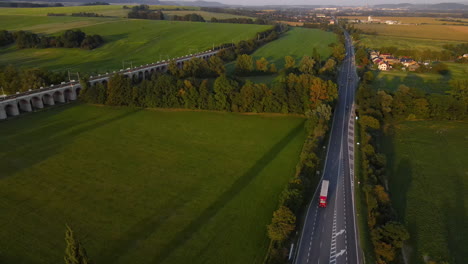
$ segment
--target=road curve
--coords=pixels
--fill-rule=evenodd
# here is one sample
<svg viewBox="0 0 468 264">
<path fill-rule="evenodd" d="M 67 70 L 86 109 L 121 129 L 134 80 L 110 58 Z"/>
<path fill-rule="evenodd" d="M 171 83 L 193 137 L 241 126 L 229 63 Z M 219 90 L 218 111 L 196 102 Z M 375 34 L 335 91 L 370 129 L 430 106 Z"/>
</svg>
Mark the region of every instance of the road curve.
<svg viewBox="0 0 468 264">
<path fill-rule="evenodd" d="M 345 32 L 346 56 L 340 68 L 338 80 L 339 96 L 333 117 L 332 126 L 322 178 L 330 181 L 327 208 L 318 208 L 318 193 L 319 185 L 308 207 L 306 217 L 293 263 L 300 264 L 312 263 L 317 264 L 361 264 L 362 260 L 360 252 L 359 241 L 355 219 L 355 215 L 353 186 L 354 182 L 350 175 L 348 145 L 348 125 L 358 80 L 354 60 L 354 50 L 349 34 Z"/>
</svg>

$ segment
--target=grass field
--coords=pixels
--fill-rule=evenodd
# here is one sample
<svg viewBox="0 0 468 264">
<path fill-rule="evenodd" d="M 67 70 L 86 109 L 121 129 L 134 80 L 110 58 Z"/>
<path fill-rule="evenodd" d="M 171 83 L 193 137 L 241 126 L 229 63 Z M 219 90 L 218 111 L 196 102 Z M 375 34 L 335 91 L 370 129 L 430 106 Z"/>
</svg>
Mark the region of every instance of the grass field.
<svg viewBox="0 0 468 264">
<path fill-rule="evenodd" d="M 355 27 L 360 29 L 367 33 L 371 33 L 375 32 L 379 35 L 388 36 L 395 36 L 402 37 L 419 38 L 433 40 L 463 41 L 466 42 L 468 41 L 468 27 L 464 26 L 452 25 L 397 25 L 375 24 L 356 24 Z"/>
<path fill-rule="evenodd" d="M 0 179 L 0 243 L 2 263 L 63 263 L 65 223 L 71 225 L 96 263 L 262 263 L 269 242 L 266 236 L 266 228 L 277 205 L 278 195 L 294 172 L 305 135 L 302 118 L 276 115 L 245 115 L 229 113 L 146 110 L 79 105 L 75 106 L 63 106 L 0 123 L 0 164 L 2 168 Z"/>
<path fill-rule="evenodd" d="M 434 260 L 443 260 L 449 263 L 465 263 L 468 258 L 468 227 L 467 222 L 468 204 L 468 194 L 466 190 L 468 183 L 468 138 L 466 133 L 468 129 L 468 123 L 462 122 L 415 121 L 413 122 L 406 122 L 397 127 L 394 136 L 387 138 L 384 142 L 384 148 L 388 161 L 389 185 L 393 204 L 397 211 L 399 216 L 408 228 L 411 236 L 409 243 L 410 263 L 423 263 L 423 256 L 428 256 Z"/>
<path fill-rule="evenodd" d="M 284 57 L 288 55 L 296 58 L 296 62 L 299 63 L 300 59 L 305 55 L 311 56 L 314 48 L 318 49 L 317 50 L 324 59 L 330 57 L 333 48 L 328 47 L 329 44 L 337 42 L 336 34 L 317 29 L 297 28 L 292 28 L 277 40 L 269 43 L 261 47 L 251 55 L 256 59 L 264 57 L 272 63 L 274 63 L 278 69 L 282 68 L 284 65 Z"/>
<path fill-rule="evenodd" d="M 73 13 L 86 12 L 90 12 L 100 14 L 105 16 L 109 16 L 126 17 L 129 10 L 127 9 L 123 9 L 123 5 L 103 5 L 99 6 L 72 6 L 58 7 L 36 8 L 0 8 L 0 15 L 10 15 L 33 16 L 45 16 L 49 13 L 61 13 L 69 15 Z M 199 10 L 199 7 L 179 6 L 150 5 L 150 9 L 174 9 L 178 8 L 182 9 Z M 134 5 L 126 5 L 131 7 Z"/>
<path fill-rule="evenodd" d="M 456 45 L 462 43 L 461 41 L 454 41 L 436 40 L 416 38 L 400 37 L 394 36 L 390 36 L 370 35 L 362 34 L 360 42 L 367 47 L 374 49 L 378 49 L 382 47 L 391 47 L 389 46 L 397 47 L 400 49 L 418 49 L 425 50 L 427 49 L 435 51 L 440 51 L 444 50 L 442 45 L 449 44 Z"/>
<path fill-rule="evenodd" d="M 231 14 L 225 13 L 219 13 L 211 12 L 196 10 L 186 10 L 182 11 L 174 10 L 175 11 L 172 10 L 168 11 L 163 11 L 164 14 L 167 15 L 171 16 L 176 15 L 182 16 L 195 13 L 201 15 L 206 21 L 210 21 L 211 18 L 223 19 L 234 18 L 252 18 L 250 17 L 244 16 Z"/>
<path fill-rule="evenodd" d="M 468 67 L 463 64 L 451 62 L 443 62 L 448 65 L 450 72 L 446 75 L 442 75 L 434 73 L 422 73 L 406 72 L 398 70 L 392 71 L 374 71 L 375 77 L 376 77 L 372 85 L 378 90 L 396 91 L 400 85 L 404 84 L 406 86 L 418 88 L 429 93 L 443 93 L 450 88 L 449 83 L 452 80 L 468 79 Z"/>
<path fill-rule="evenodd" d="M 254 25 L 182 22 L 120 19 L 114 18 L 92 18 L 24 16 L 0 16 L 0 22 L 9 30 L 25 29 L 40 33 L 52 33 L 78 27 L 88 34 L 99 34 L 103 36 L 106 42 L 103 46 L 91 51 L 79 49 L 52 48 L 46 49 L 26 49 L 18 50 L 13 46 L 0 49 L 0 65 L 14 64 L 23 67 L 41 67 L 53 70 L 67 70 L 85 72 L 106 72 L 121 69 L 124 60 L 126 68 L 131 66 L 130 61 L 135 65 L 144 64 L 210 49 L 212 46 L 253 37 L 256 32 L 266 30 L 270 26 Z"/>
</svg>

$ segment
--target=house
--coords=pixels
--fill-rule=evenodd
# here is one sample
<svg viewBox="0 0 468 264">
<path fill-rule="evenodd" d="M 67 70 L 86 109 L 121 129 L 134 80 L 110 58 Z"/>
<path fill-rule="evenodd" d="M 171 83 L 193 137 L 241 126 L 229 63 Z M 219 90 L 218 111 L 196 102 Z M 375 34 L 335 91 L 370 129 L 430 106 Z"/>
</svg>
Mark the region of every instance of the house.
<svg viewBox="0 0 468 264">
<path fill-rule="evenodd" d="M 420 66 L 416 63 L 414 64 L 412 64 L 407 67 L 409 71 L 416 71 Z"/>
<path fill-rule="evenodd" d="M 464 58 L 468 58 L 468 52 L 467 54 L 463 54 L 462 58 L 463 57 Z"/>
<path fill-rule="evenodd" d="M 372 60 L 374 64 L 380 64 L 378 63 L 383 62 L 383 60 L 379 58 L 375 58 Z"/>
<path fill-rule="evenodd" d="M 388 53 L 382 53 L 381 55 L 380 53 L 380 58 L 381 56 L 384 60 L 388 57 L 392 57 L 392 54 Z"/>
<path fill-rule="evenodd" d="M 332 25 L 336 24 L 335 23 L 335 22 L 332 18 L 330 21 L 329 19 L 329 24 Z"/>
<path fill-rule="evenodd" d="M 399 63 L 400 61 L 398 58 L 394 57 L 389 56 L 391 57 L 386 57 L 385 61 L 389 64 L 392 65 L 396 63 Z"/>
<path fill-rule="evenodd" d="M 378 66 L 378 69 L 382 71 L 386 71 L 388 70 L 388 66 L 387 63 L 383 62 L 380 62 Z"/>
</svg>

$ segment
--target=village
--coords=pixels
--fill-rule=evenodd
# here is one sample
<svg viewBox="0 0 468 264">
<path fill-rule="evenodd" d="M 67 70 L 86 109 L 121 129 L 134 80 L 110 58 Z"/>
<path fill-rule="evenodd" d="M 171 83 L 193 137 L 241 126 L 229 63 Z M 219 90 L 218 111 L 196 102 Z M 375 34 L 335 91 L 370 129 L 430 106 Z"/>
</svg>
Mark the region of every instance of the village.
<svg viewBox="0 0 468 264">
<path fill-rule="evenodd" d="M 397 69 L 412 71 L 416 71 L 420 67 L 419 63 L 411 58 L 405 56 L 400 58 L 396 57 L 389 53 L 381 53 L 378 51 L 371 50 L 369 53 L 370 58 L 374 65 L 376 65 L 377 69 L 382 71 L 386 71 L 394 68 Z M 422 63 L 426 66 L 429 66 L 429 62 Z"/>
</svg>

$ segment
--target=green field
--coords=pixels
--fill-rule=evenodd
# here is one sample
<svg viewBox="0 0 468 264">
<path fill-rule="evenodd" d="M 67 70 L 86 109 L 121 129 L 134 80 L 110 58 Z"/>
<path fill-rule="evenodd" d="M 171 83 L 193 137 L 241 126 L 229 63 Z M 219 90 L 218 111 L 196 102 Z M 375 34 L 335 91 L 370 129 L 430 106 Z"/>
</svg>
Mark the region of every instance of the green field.
<svg viewBox="0 0 468 264">
<path fill-rule="evenodd" d="M 284 57 L 288 55 L 296 58 L 296 62 L 299 63 L 300 59 L 305 55 L 311 56 L 314 48 L 316 48 L 324 60 L 331 55 L 332 48 L 328 47 L 329 44 L 337 42 L 337 36 L 333 33 L 317 29 L 297 28 L 293 28 L 284 34 L 277 40 L 269 43 L 261 47 L 251 55 L 256 59 L 263 57 L 269 60 L 269 62 L 274 63 L 279 70 L 284 66 Z"/>
<path fill-rule="evenodd" d="M 195 13 L 201 15 L 206 21 L 210 21 L 211 18 L 223 19 L 234 18 L 252 18 L 250 17 L 244 16 L 231 14 L 225 13 L 220 13 L 210 12 L 198 10 L 182 10 L 184 11 L 176 10 L 171 10 L 169 11 L 164 11 L 162 12 L 166 15 L 171 16 L 175 15 L 182 16 Z"/>
<path fill-rule="evenodd" d="M 2 168 L 0 179 L 0 243 L 2 263 L 63 263 L 65 223 L 71 224 L 96 263 L 262 263 L 269 242 L 266 235 L 266 228 L 277 205 L 279 194 L 294 173 L 305 135 L 302 118 L 277 115 L 246 115 L 230 113 L 132 109 L 80 105 L 59 107 L 0 123 L 0 164 Z"/>
<path fill-rule="evenodd" d="M 96 6 L 72 6 L 58 7 L 36 8 L 0 8 L 0 14 L 5 15 L 35 16 L 45 16 L 49 13 L 58 13 L 70 15 L 73 13 L 86 12 L 90 12 L 100 14 L 105 16 L 109 16 L 126 17 L 130 9 L 123 9 L 123 5 L 100 5 Z M 199 7 L 178 6 L 152 5 L 150 5 L 150 9 L 156 10 L 159 9 L 176 9 L 176 8 L 188 10 L 199 10 Z M 135 5 L 127 5 L 129 8 Z"/>
<path fill-rule="evenodd" d="M 442 75 L 434 73 L 422 73 L 406 72 L 398 70 L 390 71 L 374 71 L 375 79 L 372 85 L 377 89 L 395 92 L 400 85 L 404 85 L 420 89 L 428 93 L 444 93 L 451 88 L 449 82 L 452 80 L 468 79 L 468 68 L 465 64 L 450 62 L 443 62 L 449 66 L 449 74 L 445 75 Z"/>
<path fill-rule="evenodd" d="M 466 190 L 468 183 L 468 138 L 466 133 L 468 129 L 468 123 L 464 122 L 444 121 L 416 121 L 414 122 L 405 122 L 397 127 L 394 136 L 386 138 L 384 142 L 384 151 L 387 155 L 389 184 L 393 204 L 399 216 L 404 222 L 410 232 L 409 263 L 423 263 L 423 256 L 428 256 L 432 259 L 438 261 L 443 260 L 449 263 L 465 263 L 468 258 L 468 227 L 467 222 L 468 204 L 468 194 Z"/>
<path fill-rule="evenodd" d="M 427 50 L 440 51 L 444 50 L 442 45 L 449 44 L 456 45 L 464 42 L 459 41 L 435 40 L 430 39 L 414 38 L 395 36 L 390 36 L 370 35 L 362 34 L 360 42 L 365 46 L 374 49 L 379 49 L 383 47 L 388 47 L 392 46 L 404 50 L 412 50 L 416 49 Z"/>
<path fill-rule="evenodd" d="M 236 42 L 253 37 L 255 33 L 269 28 L 271 26 L 234 24 L 160 21 L 113 18 L 54 17 L 35 16 L 4 15 L 0 9 L 0 23 L 6 30 L 30 30 L 34 32 L 52 34 L 68 29 L 79 28 L 87 34 L 98 34 L 103 36 L 106 42 L 102 47 L 92 50 L 58 48 L 40 49 L 27 49 L 17 50 L 15 46 L 0 48 L 0 65 L 14 64 L 23 67 L 41 67 L 53 70 L 67 70 L 85 72 L 97 72 L 102 73 L 138 65 L 145 64 L 211 49 L 213 45 L 224 43 Z"/>
<path fill-rule="evenodd" d="M 401 37 L 418 38 L 434 40 L 459 41 L 468 42 L 468 27 L 461 25 L 397 25 L 375 24 L 356 24 L 355 27 L 367 33 L 375 33 L 379 35 L 386 36 L 394 36 Z"/>
</svg>

